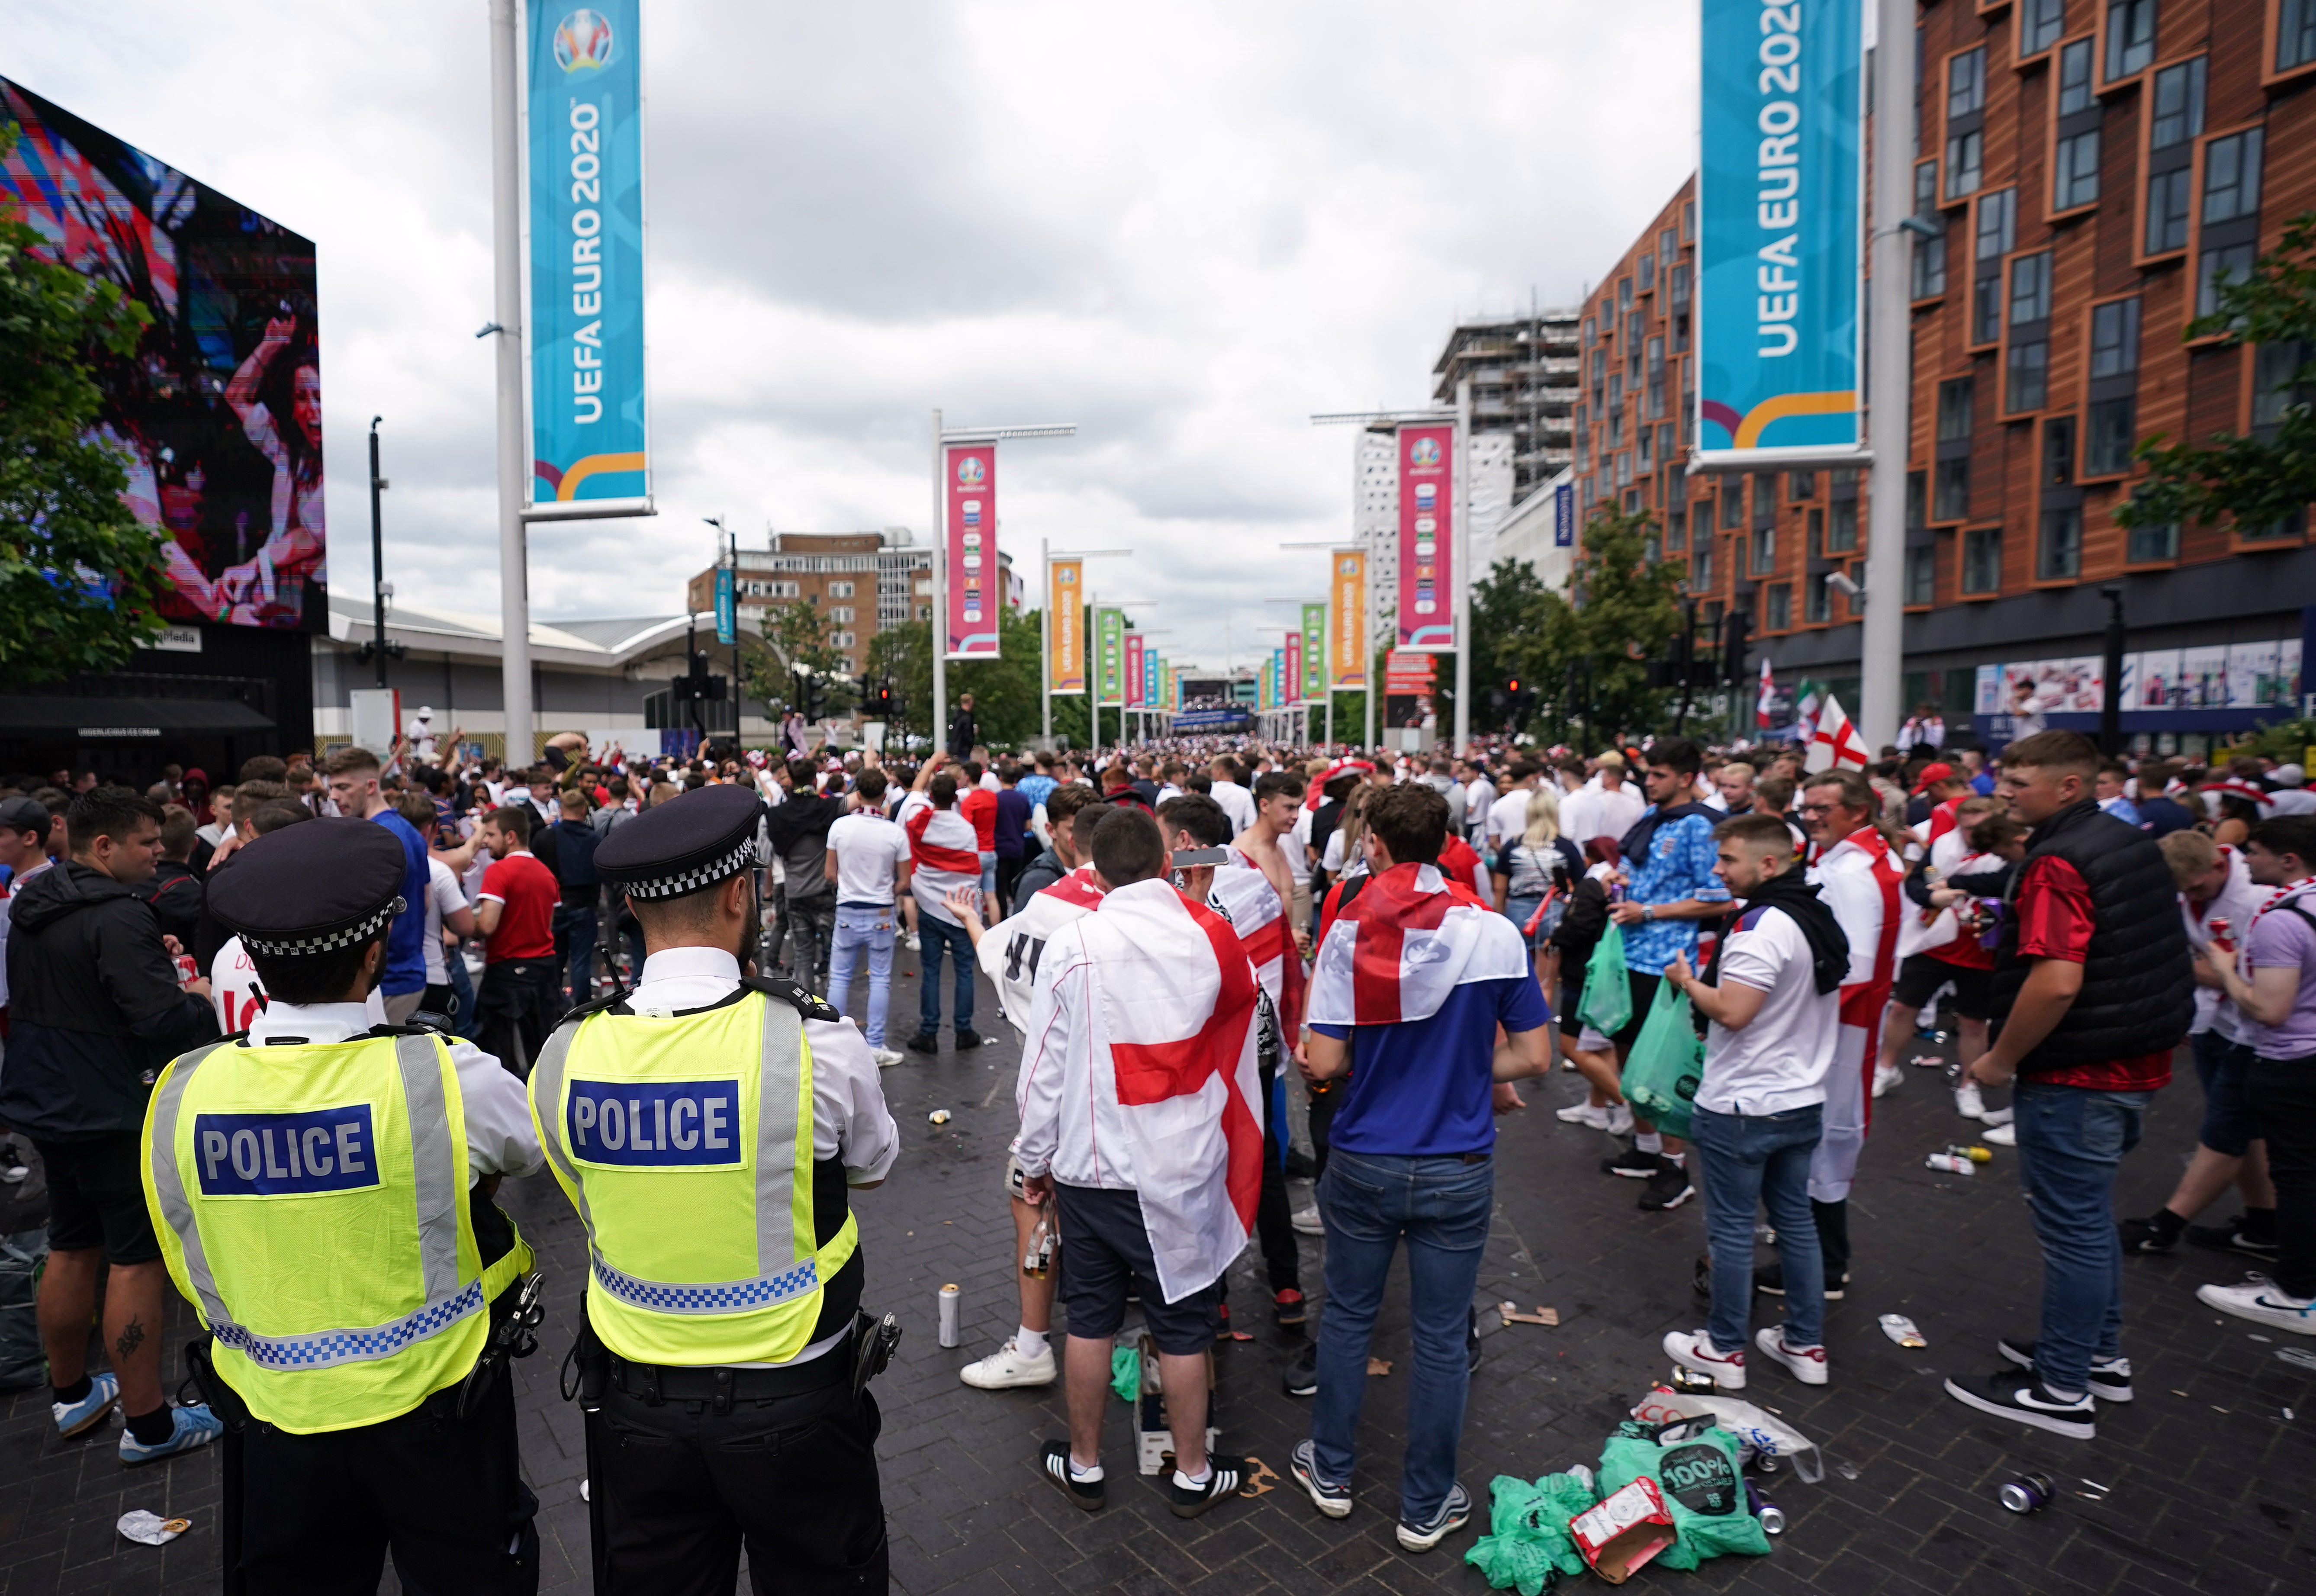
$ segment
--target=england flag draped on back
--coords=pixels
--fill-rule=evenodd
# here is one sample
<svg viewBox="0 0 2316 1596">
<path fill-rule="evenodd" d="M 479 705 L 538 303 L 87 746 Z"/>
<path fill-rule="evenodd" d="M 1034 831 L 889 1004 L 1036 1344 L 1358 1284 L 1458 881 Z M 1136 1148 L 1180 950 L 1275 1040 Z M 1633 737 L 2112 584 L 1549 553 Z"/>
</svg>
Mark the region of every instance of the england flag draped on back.
<svg viewBox="0 0 2316 1596">
<path fill-rule="evenodd" d="M 1397 865 L 1376 877 L 1335 916 L 1319 950 L 1309 994 L 1307 1021 L 1313 1024 L 1386 1024 L 1423 1020 L 1436 1013 L 1458 985 L 1498 979 L 1531 978 L 1525 940 L 1510 921 L 1487 908 L 1471 890 L 1447 879 L 1434 865 Z"/>
</svg>

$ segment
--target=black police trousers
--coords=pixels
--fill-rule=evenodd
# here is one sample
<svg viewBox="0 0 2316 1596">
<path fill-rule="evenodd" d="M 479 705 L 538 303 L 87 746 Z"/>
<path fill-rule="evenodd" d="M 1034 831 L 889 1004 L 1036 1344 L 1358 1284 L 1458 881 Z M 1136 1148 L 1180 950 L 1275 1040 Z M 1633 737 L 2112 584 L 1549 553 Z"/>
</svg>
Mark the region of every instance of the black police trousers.
<svg viewBox="0 0 2316 1596">
<path fill-rule="evenodd" d="M 452 1415 L 459 1386 L 437 1394 L 411 1413 L 379 1424 L 310 1435 L 293 1434 L 252 1421 L 239 1440 L 243 1511 L 241 1564 L 248 1596 L 375 1596 L 389 1548 L 402 1590 L 413 1596 L 534 1596 L 539 1582 L 537 1498 L 521 1478 L 512 1378 L 503 1371 L 479 1409 L 462 1422 Z"/>
<path fill-rule="evenodd" d="M 588 1419 L 591 1493 L 600 1511 L 597 1596 L 731 1596 L 744 1541 L 756 1596 L 808 1596 L 888 1591 L 888 1551 L 874 1445 L 882 1426 L 873 1395 L 852 1395 L 849 1382 L 791 1396 L 736 1404 L 720 1415 L 700 1402 L 670 1402 L 655 1406 L 616 1388 L 604 1392 L 601 1411 Z"/>
</svg>

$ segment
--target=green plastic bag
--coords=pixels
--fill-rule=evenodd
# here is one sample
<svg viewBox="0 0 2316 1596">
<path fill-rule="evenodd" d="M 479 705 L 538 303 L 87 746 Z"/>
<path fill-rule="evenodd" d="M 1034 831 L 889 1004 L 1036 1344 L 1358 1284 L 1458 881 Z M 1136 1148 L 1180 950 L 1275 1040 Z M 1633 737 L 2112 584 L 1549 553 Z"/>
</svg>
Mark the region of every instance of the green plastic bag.
<svg viewBox="0 0 2316 1596">
<path fill-rule="evenodd" d="M 1660 1427 L 1627 1421 L 1604 1445 L 1599 1483 L 1602 1499 L 1644 1476 L 1655 1481 L 1675 1525 L 1677 1541 L 1653 1559 L 1654 1565 L 1673 1569 L 1694 1569 L 1702 1560 L 1733 1553 L 1764 1556 L 1771 1550 L 1770 1541 L 1750 1510 L 1740 1472 L 1739 1441 L 1732 1432 L 1715 1426 L 1666 1446 L 1655 1437 Z"/>
<path fill-rule="evenodd" d="M 1623 1030 L 1631 1020 L 1631 998 L 1622 926 L 1611 920 L 1588 961 L 1584 985 L 1578 1006 L 1578 1018 L 1602 1035 L 1611 1037 Z"/>
<path fill-rule="evenodd" d="M 1703 1043 L 1695 1031 L 1689 997 L 1669 981 L 1660 981 L 1648 1015 L 1628 1054 L 1621 1080 L 1621 1090 L 1635 1115 L 1654 1124 L 1661 1132 L 1688 1137 L 1694 1099 L 1702 1077 Z"/>
<path fill-rule="evenodd" d="M 1466 1552 L 1465 1561 L 1479 1569 L 1495 1590 L 1516 1588 L 1525 1596 L 1537 1596 L 1560 1575 L 1580 1576 L 1587 1566 L 1569 1531 L 1570 1521 L 1597 1502 L 1590 1484 L 1572 1474 L 1545 1475 L 1532 1485 L 1511 1476 L 1498 1476 L 1492 1483 L 1492 1534 L 1481 1537 Z"/>
<path fill-rule="evenodd" d="M 1114 1347 L 1112 1358 L 1113 1377 L 1110 1385 L 1116 1394 L 1130 1406 L 1137 1401 L 1140 1383 L 1140 1360 L 1138 1351 L 1128 1347 Z"/>
</svg>

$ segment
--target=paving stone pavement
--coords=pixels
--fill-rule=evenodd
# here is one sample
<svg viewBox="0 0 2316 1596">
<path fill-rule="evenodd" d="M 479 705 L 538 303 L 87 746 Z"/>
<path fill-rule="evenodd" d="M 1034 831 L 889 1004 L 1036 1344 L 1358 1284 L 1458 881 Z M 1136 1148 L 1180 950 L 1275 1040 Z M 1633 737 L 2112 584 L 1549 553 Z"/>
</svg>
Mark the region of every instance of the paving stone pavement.
<svg viewBox="0 0 2316 1596">
<path fill-rule="evenodd" d="M 1106 1437 L 1113 1485 L 1106 1511 L 1082 1515 L 1033 1471 L 1037 1443 L 1064 1432 L 1060 1388 L 984 1394 L 961 1386 L 956 1369 L 999 1343 L 1017 1321 L 1010 1219 L 999 1190 L 1017 1053 L 984 981 L 976 1011 L 995 1039 L 981 1052 L 909 1057 L 884 1079 L 906 1147 L 889 1183 L 858 1199 L 872 1308 L 898 1312 L 908 1333 L 877 1393 L 895 1587 L 903 1592 L 1109 1593 L 1484 1591 L 1462 1555 L 1483 1529 L 1489 1479 L 1597 1462 L 1600 1441 L 1640 1391 L 1666 1373 L 1661 1335 L 1703 1322 L 1690 1272 L 1704 1243 L 1697 1208 L 1641 1215 L 1635 1185 L 1597 1172 L 1612 1143 L 1550 1116 L 1574 1095 L 1572 1075 L 1528 1089 L 1529 1109 L 1501 1122 L 1496 1211 L 1478 1297 L 1558 1308 L 1558 1329 L 1505 1324 L 1483 1312 L 1484 1360 L 1472 1385 L 1460 1476 L 1483 1506 L 1474 1525 L 1422 1557 L 1401 1553 L 1393 1537 L 1408 1351 L 1403 1273 L 1372 1348 L 1395 1372 L 1370 1381 L 1351 1518 L 1323 1520 L 1290 1483 L 1182 1523 L 1132 1470 L 1128 1414 L 1113 1403 Z M 1815 1486 L 1783 1475 L 1765 1483 L 1791 1524 L 1768 1559 L 1724 1558 L 1691 1574 L 1644 1570 L 1641 1586 L 1776 1592 L 2221 1592 L 2240 1596 L 2316 1591 L 2316 1374 L 2277 1355 L 2305 1350 L 2196 1304 L 2196 1284 L 2235 1278 L 2240 1261 L 2194 1251 L 2128 1262 L 2126 1335 L 2138 1401 L 2102 1410 L 2099 1439 L 2081 1444 L 1980 1418 L 1942 1395 L 1941 1377 L 1991 1369 L 1994 1337 L 2034 1330 L 2040 1269 L 2008 1151 L 1968 1178 L 1928 1171 L 1921 1158 L 1964 1133 L 1936 1071 L 1922 1067 L 1880 1103 L 1854 1201 L 1852 1295 L 1829 1310 L 1832 1384 L 1810 1391 L 1765 1368 L 1746 1392 L 1821 1444 L 1833 1466 Z M 209 1453 L 135 1472 L 119 1467 L 111 1433 L 59 1444 L 38 1388 L 0 1397 L 0 1595 L 214 1591 L 217 1463 Z M 560 1194 L 544 1176 L 510 1185 L 503 1200 L 542 1253 L 551 1307 L 539 1356 L 516 1366 L 526 1473 L 541 1499 L 544 1592 L 589 1588 L 579 1417 L 555 1389 L 581 1278 L 582 1235 Z M 1260 1258 L 1251 1252 L 1230 1276 L 1236 1316 L 1256 1339 L 1217 1348 L 1222 1449 L 1252 1454 L 1282 1476 L 1308 1413 L 1278 1382 L 1296 1344 L 1269 1325 Z M 2119 1211 L 2144 1214 L 2165 1197 L 2192 1143 L 2202 1103 L 2186 1057 L 2120 1179 Z M 2063 1490 L 2055 1506 L 2029 1519 L 2000 1509 L 1996 1485 L 2028 1468 L 2053 1472 Z M 137 1507 L 193 1518 L 192 1530 L 163 1549 L 122 1541 L 113 1521 Z M 952 1280 L 963 1290 L 963 1346 L 936 1345 L 935 1292 Z M 1875 1324 L 1885 1311 L 1912 1316 L 1931 1344 L 1902 1351 Z M 37 1174 L 0 1213 L 0 1233 L 16 1230 L 42 1203 Z M 914 958 L 896 970 L 896 1042 L 915 1012 Z M 1320 1297 L 1319 1241 L 1305 1237 L 1305 1288 Z M 192 1317 L 173 1297 L 171 1379 Z"/>
</svg>

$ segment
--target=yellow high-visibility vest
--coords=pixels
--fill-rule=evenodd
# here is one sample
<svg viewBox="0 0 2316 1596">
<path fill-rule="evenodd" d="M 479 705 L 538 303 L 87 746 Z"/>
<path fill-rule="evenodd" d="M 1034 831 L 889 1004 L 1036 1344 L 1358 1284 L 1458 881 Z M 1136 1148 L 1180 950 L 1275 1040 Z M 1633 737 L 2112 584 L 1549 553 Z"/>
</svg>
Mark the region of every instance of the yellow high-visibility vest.
<svg viewBox="0 0 2316 1596">
<path fill-rule="evenodd" d="M 532 1266 L 532 1252 L 518 1235 L 507 1253 L 485 1265 L 472 1222 L 462 1096 L 448 1047 L 432 1035 L 405 1035 L 267 1046 L 221 1041 L 174 1060 L 157 1083 L 142 1134 L 144 1190 L 170 1275 L 213 1336 L 216 1369 L 260 1420 L 298 1434 L 345 1429 L 392 1420 L 468 1375 L 488 1339 L 488 1303 Z"/>
<path fill-rule="evenodd" d="M 749 989 L 735 1001 L 687 1014 L 592 1012 L 557 1027 L 529 1080 L 532 1113 L 553 1172 L 588 1230 L 591 1266 L 586 1301 L 590 1323 L 607 1347 L 632 1361 L 680 1367 L 787 1361 L 810 1342 L 825 1287 L 858 1248 L 858 1225 L 850 1213 L 824 1246 L 815 1237 L 812 1055 L 795 1007 Z"/>
</svg>

